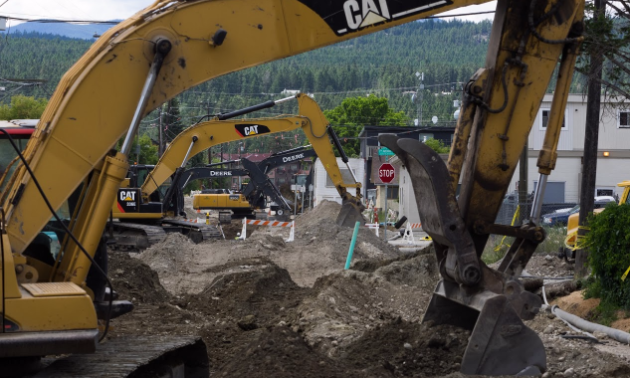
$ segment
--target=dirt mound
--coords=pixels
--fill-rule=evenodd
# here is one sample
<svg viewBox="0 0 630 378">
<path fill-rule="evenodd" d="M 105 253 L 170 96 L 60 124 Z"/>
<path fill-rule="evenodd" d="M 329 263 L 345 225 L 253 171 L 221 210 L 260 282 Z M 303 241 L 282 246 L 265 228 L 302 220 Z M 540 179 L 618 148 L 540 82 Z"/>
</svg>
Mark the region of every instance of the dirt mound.
<svg viewBox="0 0 630 378">
<path fill-rule="evenodd" d="M 308 210 L 296 218 L 296 225 L 300 228 L 312 228 L 318 225 L 321 220 L 327 220 L 334 223 L 341 209 L 341 205 L 334 201 L 323 200 L 318 203 L 317 207 Z"/>
<path fill-rule="evenodd" d="M 275 228 L 264 226 L 248 227 L 246 241 L 230 239 L 194 244 L 181 234 L 171 234 L 162 242 L 154 245 L 136 256 L 158 273 L 162 284 L 170 293 L 179 296 L 189 294 L 197 294 L 215 279 L 225 273 L 221 270 L 224 265 L 243 259 L 262 257 L 272 261 L 281 268 L 287 270 L 294 282 L 303 287 L 311 287 L 319 277 L 343 270 L 352 234 L 352 229 L 339 227 L 333 222 L 340 207 L 336 202 L 323 201 L 321 205 L 299 217 L 296 221 L 295 242 L 284 242 L 289 235 L 289 228 Z M 387 261 L 400 257 L 397 250 L 380 240 L 369 229 L 362 229 L 359 234 L 353 258 L 354 263 L 367 259 L 378 261 Z M 232 232 L 237 227 L 232 225 Z"/>
<path fill-rule="evenodd" d="M 170 295 L 161 285 L 158 278 L 158 274 L 147 265 L 140 261 L 131 257 L 127 252 L 109 252 L 108 266 L 109 274 L 114 290 L 119 293 L 121 299 L 130 300 L 136 303 L 162 303 L 170 300 Z"/>
<path fill-rule="evenodd" d="M 170 233 L 162 242 L 154 244 L 137 256 L 146 263 L 153 269 L 159 272 L 173 269 L 178 270 L 184 262 L 182 258 L 186 253 L 194 247 L 194 243 L 191 242 L 189 238 L 179 233 Z"/>
<path fill-rule="evenodd" d="M 352 228 L 337 226 L 336 219 L 341 207 L 337 202 L 324 200 L 316 207 L 296 218 L 296 238 L 309 244 L 315 243 L 320 246 L 331 248 L 337 253 L 344 262 L 349 248 L 353 230 Z M 353 258 L 359 259 L 370 258 L 383 258 L 387 259 L 397 257 L 399 253 L 397 249 L 376 236 L 374 232 L 362 226 L 359 231 Z"/>
<path fill-rule="evenodd" d="M 234 319 L 240 322 L 245 318 L 253 328 L 268 326 L 279 322 L 283 316 L 282 312 L 298 305 L 308 290 L 300 287 L 294 283 L 286 270 L 280 268 L 269 260 L 264 258 L 253 258 L 236 261 L 216 268 L 226 273 L 216 277 L 204 290 L 197 294 L 184 297 L 182 306 L 188 309 L 198 311 L 225 319 Z"/>
<path fill-rule="evenodd" d="M 218 370 L 216 376 L 223 377 L 285 377 L 289 378 L 300 377 L 363 377 L 359 372 L 348 369 L 346 365 L 316 353 L 306 344 L 300 336 L 286 327 L 274 327 L 268 330 L 261 331 L 256 339 L 236 351 L 235 356 L 239 356 L 223 366 Z"/>
<path fill-rule="evenodd" d="M 336 273 L 319 279 L 313 288 L 314 293 L 303 300 L 298 309 L 299 318 L 295 320 L 310 345 L 330 356 L 337 356 L 338 348 L 353 344 L 367 332 L 375 328 L 396 321 L 419 322 L 425 310 L 437 278 L 437 268 L 434 255 L 418 255 L 414 257 L 394 262 L 378 269 L 372 273 L 368 273 L 350 270 Z M 404 272 L 410 276 L 422 277 L 402 283 L 398 277 L 393 277 L 393 272 Z"/>
<path fill-rule="evenodd" d="M 467 345 L 470 332 L 451 326 L 444 326 L 432 327 L 428 324 L 408 323 L 399 319 L 387 324 L 379 325 L 367 332 L 354 343 L 340 350 L 340 360 L 353 367 L 364 367 L 363 372 L 368 376 L 405 376 L 424 377 L 439 376 L 459 371 L 461 360 Z"/>
</svg>

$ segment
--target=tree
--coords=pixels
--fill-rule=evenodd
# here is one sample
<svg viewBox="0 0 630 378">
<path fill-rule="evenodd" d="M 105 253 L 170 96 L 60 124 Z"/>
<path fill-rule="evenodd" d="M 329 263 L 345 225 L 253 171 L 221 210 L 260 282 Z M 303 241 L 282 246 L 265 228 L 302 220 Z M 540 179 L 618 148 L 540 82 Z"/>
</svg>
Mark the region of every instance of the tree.
<svg viewBox="0 0 630 378">
<path fill-rule="evenodd" d="M 408 120 L 403 111 L 396 112 L 390 107 L 386 98 L 372 95 L 365 97 L 356 97 L 344 99 L 340 105 L 329 111 L 325 111 L 324 113 L 340 140 L 347 155 L 355 157 L 360 155 L 360 144 L 358 139 L 356 139 L 362 126 L 406 126 Z"/>
<path fill-rule="evenodd" d="M 139 138 L 135 138 L 134 145 L 140 145 L 140 152 L 138 164 L 147 164 L 149 165 L 156 164 L 158 160 L 158 146 L 153 144 L 151 139 L 148 134 L 144 134 Z"/>
<path fill-rule="evenodd" d="M 585 76 L 586 80 L 601 83 L 603 95 L 617 100 L 630 99 L 630 50 L 630 3 L 624 2 L 601 0 L 587 2 L 585 25 L 585 38 L 582 48 L 582 53 L 578 60 L 576 70 Z"/>
<path fill-rule="evenodd" d="M 450 147 L 445 145 L 442 141 L 437 139 L 431 138 L 430 138 L 423 143 L 432 149 L 436 152 L 442 154 L 451 152 L 450 151 Z"/>
<path fill-rule="evenodd" d="M 43 98 L 37 99 L 33 97 L 29 97 L 22 95 L 12 96 L 10 105 L 0 105 L 0 119 L 4 120 L 19 119 L 39 119 L 46 107 L 48 100 Z"/>
<path fill-rule="evenodd" d="M 629 46 L 630 42 L 630 5 L 625 2 L 618 3 L 605 0 L 596 0 L 587 5 L 586 31 L 583 52 L 576 70 L 586 76 L 588 92 L 584 148 L 583 169 L 581 188 L 579 223 L 580 227 L 579 234 L 584 236 L 589 214 L 593 211 L 594 201 L 592 193 L 595 191 L 599 124 L 601 109 L 601 96 L 610 97 L 616 100 L 630 100 L 630 69 L 626 68 L 630 60 Z M 587 273 L 587 267 L 588 249 L 581 249 L 576 252 L 576 277 L 584 277 Z M 621 101 L 612 101 L 611 104 L 626 105 Z M 607 5 L 612 9 L 613 13 L 606 13 Z"/>
<path fill-rule="evenodd" d="M 166 107 L 166 111 L 163 115 L 163 121 L 165 125 L 165 130 L 166 141 L 169 143 L 187 127 L 181 122 L 180 104 L 177 98 L 173 98 L 168 102 L 168 106 Z"/>
</svg>

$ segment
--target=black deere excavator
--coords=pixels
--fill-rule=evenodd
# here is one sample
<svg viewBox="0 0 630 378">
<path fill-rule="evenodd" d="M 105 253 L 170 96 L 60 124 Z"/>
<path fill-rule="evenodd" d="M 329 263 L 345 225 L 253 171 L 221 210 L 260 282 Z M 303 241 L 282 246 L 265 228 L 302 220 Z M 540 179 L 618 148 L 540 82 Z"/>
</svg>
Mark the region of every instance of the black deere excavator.
<svg viewBox="0 0 630 378">
<path fill-rule="evenodd" d="M 219 219 L 226 223 L 232 220 L 231 212 L 238 218 L 254 216 L 254 210 L 270 207 L 279 217 L 289 213 L 295 204 L 291 204 L 280 192 L 274 183 L 268 177 L 269 173 L 274 169 L 290 163 L 310 158 L 317 158 L 317 152 L 308 146 L 304 146 L 293 149 L 275 153 L 256 164 L 246 158 L 230 162 L 212 164 L 205 167 L 196 167 L 184 171 L 179 180 L 178 186 L 182 189 L 190 180 L 221 177 L 228 177 L 249 176 L 249 182 L 243 186 L 239 193 L 221 193 L 207 190 L 193 196 L 193 208 L 203 210 L 219 210 Z M 243 169 L 215 169 L 216 166 L 230 163 L 243 164 Z"/>
<path fill-rule="evenodd" d="M 104 284 L 109 286 L 102 250 L 102 237 L 112 205 L 129 168 L 129 154 L 142 117 L 185 90 L 219 76 L 465 6 L 485 2 L 481 0 L 356 0 L 334 1 L 310 0 L 160 0 L 104 33 L 61 80 L 23 153 L 16 144 L 4 145 L 18 154 L 16 169 L 4 178 L 0 214 L 0 285 L 0 372 L 8 376 L 35 367 L 40 356 L 63 356 L 44 369 L 40 376 L 87 377 L 124 376 L 209 377 L 210 369 L 204 344 L 198 337 L 129 336 L 98 345 L 105 336 L 99 328 L 99 318 L 106 324 L 116 313 L 112 295 L 105 296 Z M 432 238 L 442 274 L 424 319 L 473 329 L 461 366 L 461 373 L 484 375 L 539 375 L 547 369 L 545 350 L 540 338 L 522 322 L 533 317 L 541 306 L 540 298 L 524 290 L 518 277 L 545 234 L 538 221 L 546 180 L 555 166 L 558 141 L 578 49 L 583 39 L 584 0 L 498 0 L 485 65 L 467 83 L 448 165 L 418 141 L 382 136 L 381 143 L 396 153 L 410 171 L 424 229 Z M 531 221 L 518 228 L 494 224 L 495 219 L 541 104 L 555 71 L 557 75 L 545 139 L 537 164 L 541 175 L 536 191 Z M 215 121 L 205 129 L 193 128 L 186 138 L 209 141 L 223 129 L 246 138 L 265 130 L 268 120 L 249 119 L 245 122 Z M 480 258 L 490 233 L 517 237 L 498 269 L 488 268 Z M 61 246 L 52 265 L 39 258 L 45 253 L 35 242 L 52 218 Z M 278 130 L 328 124 L 314 113 L 317 120 L 304 116 L 273 119 Z M 155 179 L 169 177 L 182 162 L 182 158 L 171 161 Z M 119 152 L 113 149 L 120 138 L 125 138 Z M 460 198 L 455 197 L 455 186 L 461 181 Z M 88 279 L 92 273 L 101 278 L 97 283 Z M 164 373 L 150 374 L 158 365 Z"/>
</svg>

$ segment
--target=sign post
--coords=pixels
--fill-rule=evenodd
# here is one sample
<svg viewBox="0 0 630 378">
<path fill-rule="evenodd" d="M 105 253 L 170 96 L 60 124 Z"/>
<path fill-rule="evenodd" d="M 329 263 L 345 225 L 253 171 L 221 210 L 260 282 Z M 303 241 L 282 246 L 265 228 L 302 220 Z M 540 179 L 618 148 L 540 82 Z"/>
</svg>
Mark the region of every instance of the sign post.
<svg viewBox="0 0 630 378">
<path fill-rule="evenodd" d="M 383 163 L 379 168 L 378 172 L 379 178 L 385 185 L 385 203 L 384 212 L 385 210 L 384 217 L 385 221 L 384 234 L 384 239 L 387 240 L 387 216 L 388 208 L 387 204 L 388 196 L 388 183 L 392 182 L 395 177 L 395 170 L 393 166 L 388 163 Z"/>
</svg>

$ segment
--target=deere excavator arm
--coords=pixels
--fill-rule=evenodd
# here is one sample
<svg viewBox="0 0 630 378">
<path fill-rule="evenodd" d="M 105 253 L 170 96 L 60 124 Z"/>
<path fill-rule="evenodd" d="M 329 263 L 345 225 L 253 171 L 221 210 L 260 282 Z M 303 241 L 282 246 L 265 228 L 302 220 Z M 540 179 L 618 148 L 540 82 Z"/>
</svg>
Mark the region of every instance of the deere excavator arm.
<svg viewBox="0 0 630 378">
<path fill-rule="evenodd" d="M 218 0 L 178 1 L 162 0 L 155 3 L 107 31 L 63 77 L 51 99 L 25 152 L 31 166 L 53 208 L 58 209 L 61 205 L 116 144 L 129 128 L 143 115 L 187 89 L 221 75 L 304 52 L 460 7 L 486 2 L 482 0 L 409 0 L 396 2 L 381 0 L 333 2 L 316 0 Z M 10 190 L 3 196 L 8 218 L 8 233 L 13 251 L 20 254 L 50 219 L 42 199 L 30 177 L 22 167 L 12 176 Z M 170 45 L 154 83 L 146 86 L 157 46 Z"/>
</svg>

